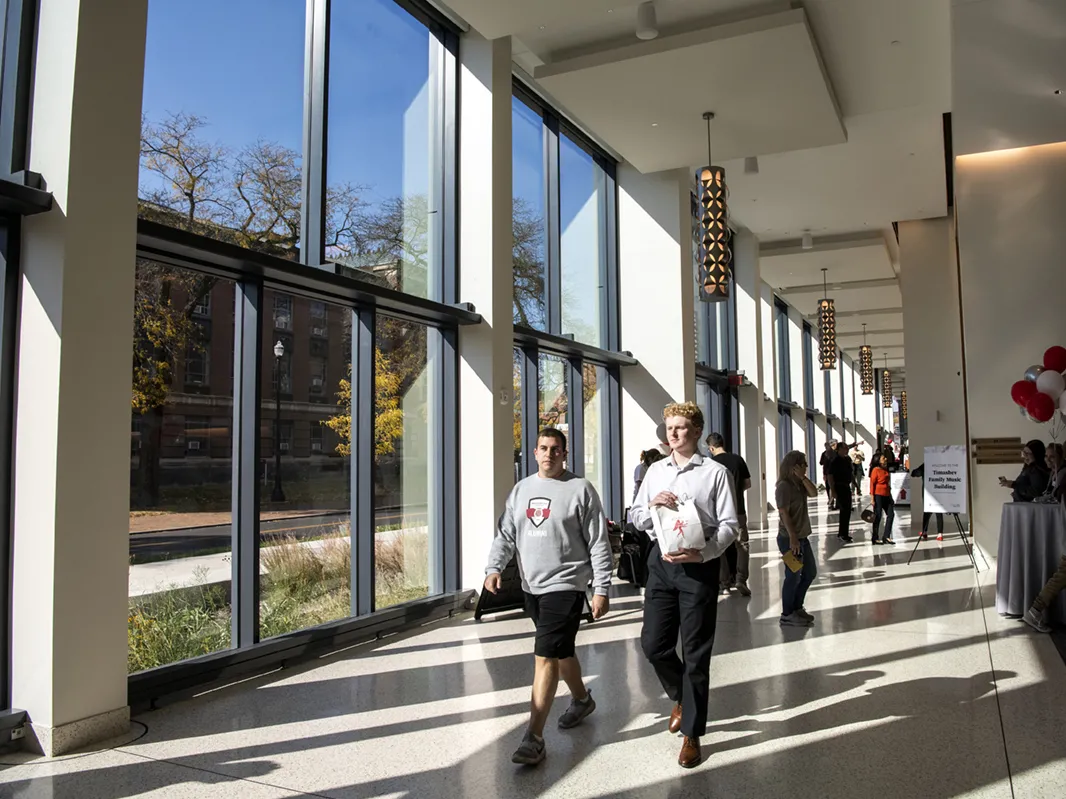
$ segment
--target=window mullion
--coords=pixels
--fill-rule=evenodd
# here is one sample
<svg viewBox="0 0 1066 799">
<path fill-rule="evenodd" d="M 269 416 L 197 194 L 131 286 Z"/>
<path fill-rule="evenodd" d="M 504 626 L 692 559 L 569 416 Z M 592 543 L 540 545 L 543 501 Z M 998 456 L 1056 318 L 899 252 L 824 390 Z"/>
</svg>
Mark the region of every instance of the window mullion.
<svg viewBox="0 0 1066 799">
<path fill-rule="evenodd" d="M 231 641 L 234 649 L 250 645 L 259 641 L 260 535 L 260 485 L 258 470 L 260 459 L 261 371 L 260 345 L 263 323 L 264 292 L 262 282 L 249 280 L 238 285 L 235 302 L 235 341 L 234 352 L 232 440 L 232 542 Z"/>
<path fill-rule="evenodd" d="M 305 32 L 305 81 L 303 123 L 303 171 L 300 227 L 300 262 L 306 265 L 318 267 L 324 263 L 327 123 L 330 0 L 307 0 L 307 22 Z"/>
<path fill-rule="evenodd" d="M 520 478 L 534 474 L 537 470 L 535 455 L 539 425 L 539 351 L 534 347 L 524 347 L 521 351 L 522 431 L 522 443 L 523 473 Z"/>
<path fill-rule="evenodd" d="M 571 466 L 571 471 L 579 476 L 585 476 L 584 437 L 584 378 L 582 360 L 574 358 L 566 360 L 567 369 L 569 373 L 567 383 L 567 419 L 569 431 L 569 446 Z"/>
<path fill-rule="evenodd" d="M 377 322 L 375 309 L 371 307 L 353 310 L 353 320 L 350 442 L 351 454 L 351 510 L 350 535 L 352 556 L 351 561 L 351 612 L 353 616 L 364 615 L 373 612 L 375 602 L 374 565 L 375 518 L 374 475 L 375 464 L 376 330 Z"/>
</svg>

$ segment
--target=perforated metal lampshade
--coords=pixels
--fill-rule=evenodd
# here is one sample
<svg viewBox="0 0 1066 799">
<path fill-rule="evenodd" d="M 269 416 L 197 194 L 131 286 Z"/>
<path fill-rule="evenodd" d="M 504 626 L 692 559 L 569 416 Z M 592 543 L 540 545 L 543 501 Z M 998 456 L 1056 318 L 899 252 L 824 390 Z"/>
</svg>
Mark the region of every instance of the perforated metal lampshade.
<svg viewBox="0 0 1066 799">
<path fill-rule="evenodd" d="M 716 302 L 728 298 L 729 284 L 732 260 L 728 222 L 727 191 L 724 168 L 708 165 L 698 172 L 698 193 L 696 206 L 697 248 L 697 260 L 700 286 L 699 295 L 700 299 L 707 302 Z"/>
<path fill-rule="evenodd" d="M 900 410 L 901 418 L 905 420 L 907 419 L 907 394 L 906 390 L 901 391 L 900 404 Z"/>
<path fill-rule="evenodd" d="M 834 300 L 824 296 L 818 303 L 819 347 L 819 355 L 822 372 L 835 369 L 837 361 L 837 344 L 835 306 Z M 826 269 L 822 269 L 823 275 L 823 286 L 827 295 L 826 280 Z"/>
<path fill-rule="evenodd" d="M 882 391 L 883 407 L 887 409 L 892 408 L 892 376 L 887 366 L 882 372 Z"/>
</svg>

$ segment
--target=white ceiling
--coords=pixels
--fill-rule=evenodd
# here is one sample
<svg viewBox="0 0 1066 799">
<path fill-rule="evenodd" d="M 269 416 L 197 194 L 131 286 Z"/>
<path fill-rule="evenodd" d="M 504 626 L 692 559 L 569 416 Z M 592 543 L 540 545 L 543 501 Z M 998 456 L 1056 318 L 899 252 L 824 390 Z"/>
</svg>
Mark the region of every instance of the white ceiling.
<svg viewBox="0 0 1066 799">
<path fill-rule="evenodd" d="M 711 128 L 715 162 L 843 143 L 847 139 L 831 88 L 828 84 L 803 11 L 796 9 L 725 25 L 719 25 L 660 38 L 571 57 L 537 67 L 533 76 L 566 108 L 580 109 L 581 122 L 607 139 L 614 150 L 645 174 L 707 163 L 707 129 L 702 114 L 709 109 L 717 114 Z"/>
<path fill-rule="evenodd" d="M 698 107 L 719 112 L 713 126 L 715 147 L 726 167 L 732 220 L 754 232 L 761 242 L 796 242 L 805 230 L 815 235 L 815 254 L 795 252 L 762 253 L 763 278 L 774 288 L 820 283 L 820 266 L 830 267 L 829 281 L 891 279 L 897 251 L 892 222 L 943 216 L 947 213 L 942 114 L 951 110 L 951 0 L 656 0 L 660 34 L 658 46 L 672 35 L 712 25 L 721 30 L 744 19 L 784 13 L 801 6 L 846 130 L 847 141 L 817 147 L 809 138 L 816 107 L 767 123 L 778 92 L 796 67 L 799 51 L 784 51 L 790 74 L 779 79 L 778 51 L 750 42 L 757 55 L 734 51 L 726 68 L 715 70 L 704 82 L 708 92 L 693 91 L 688 69 L 680 73 L 655 65 L 656 42 L 625 71 L 618 56 L 640 52 L 635 35 L 636 0 L 444 0 L 460 16 L 486 37 L 513 36 L 515 64 L 530 74 L 546 75 L 544 91 L 554 99 L 567 96 L 561 108 L 607 146 L 647 170 L 670 162 L 664 151 L 683 153 L 689 167 L 701 166 L 705 157 L 672 135 L 663 120 L 688 120 Z M 898 289 L 882 287 L 837 291 L 838 330 L 860 332 L 865 321 L 870 331 L 903 329 Z M 823 252 L 818 239 L 866 232 L 888 237 L 887 246 Z M 713 108 L 703 103 L 724 102 L 735 85 L 748 86 L 747 103 Z M 898 356 L 888 362 L 897 371 L 903 355 L 901 334 L 885 334 L 883 345 L 899 345 Z M 759 174 L 744 174 L 742 156 L 759 154 Z M 585 68 L 579 58 L 594 54 L 603 63 Z M 807 307 L 807 294 L 785 298 L 802 309 Z M 741 137 L 730 133 L 750 125 L 756 135 Z M 580 74 L 600 71 L 598 79 L 589 81 Z M 634 91 L 619 95 L 613 88 L 619 84 Z M 748 139 L 747 151 L 736 150 L 742 137 Z M 713 59 L 713 44 L 704 55 Z M 604 109 L 611 102 L 622 109 Z"/>
</svg>

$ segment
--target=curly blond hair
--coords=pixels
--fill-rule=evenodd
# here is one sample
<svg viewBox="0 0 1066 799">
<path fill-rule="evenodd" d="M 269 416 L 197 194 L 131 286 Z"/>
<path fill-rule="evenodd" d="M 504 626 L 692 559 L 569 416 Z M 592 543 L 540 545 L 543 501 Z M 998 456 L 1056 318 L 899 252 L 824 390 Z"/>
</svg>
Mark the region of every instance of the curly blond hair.
<svg viewBox="0 0 1066 799">
<path fill-rule="evenodd" d="M 690 402 L 683 403 L 672 403 L 666 406 L 663 411 L 663 418 L 664 422 L 671 417 L 682 417 L 688 419 L 694 427 L 701 431 L 704 429 L 704 417 L 702 411 L 696 403 Z"/>
</svg>

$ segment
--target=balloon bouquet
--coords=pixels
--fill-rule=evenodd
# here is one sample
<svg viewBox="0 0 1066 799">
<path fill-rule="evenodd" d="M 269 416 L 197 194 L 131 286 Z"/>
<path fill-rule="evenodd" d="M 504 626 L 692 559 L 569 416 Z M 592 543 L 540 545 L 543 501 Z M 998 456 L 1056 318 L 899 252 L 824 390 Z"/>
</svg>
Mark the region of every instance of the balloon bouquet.
<svg viewBox="0 0 1066 799">
<path fill-rule="evenodd" d="M 1066 347 L 1053 346 L 1044 353 L 1043 366 L 1033 365 L 1027 369 L 1023 380 L 1016 382 L 1011 389 L 1011 397 L 1020 408 L 1021 414 L 1032 421 L 1039 423 L 1047 423 L 1054 419 L 1057 411 L 1066 420 Z"/>
</svg>

